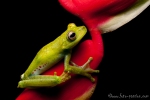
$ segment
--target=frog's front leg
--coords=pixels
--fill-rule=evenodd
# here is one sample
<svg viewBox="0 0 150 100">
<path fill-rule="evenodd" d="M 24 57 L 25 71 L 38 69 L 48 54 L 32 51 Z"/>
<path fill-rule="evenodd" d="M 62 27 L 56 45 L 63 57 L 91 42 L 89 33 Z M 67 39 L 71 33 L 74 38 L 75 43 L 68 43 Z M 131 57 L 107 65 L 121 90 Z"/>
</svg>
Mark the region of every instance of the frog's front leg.
<svg viewBox="0 0 150 100">
<path fill-rule="evenodd" d="M 82 66 L 78 66 L 78 65 L 72 62 L 70 63 L 74 66 L 72 66 L 69 64 L 71 56 L 71 53 L 65 56 L 65 72 L 77 74 L 82 75 L 87 77 L 93 82 L 95 82 L 95 80 L 91 75 L 91 73 L 99 73 L 99 70 L 95 70 L 90 68 L 89 63 L 94 59 L 92 57 L 88 57 L 90 58 L 86 61 L 88 62 L 85 62 Z"/>
<path fill-rule="evenodd" d="M 18 86 L 18 88 L 26 88 L 41 87 L 53 87 L 66 81 L 70 79 L 71 77 L 68 73 L 64 72 L 59 76 L 58 77 L 56 72 L 55 71 L 54 75 L 40 75 L 30 76 L 28 79 L 19 81 Z"/>
</svg>

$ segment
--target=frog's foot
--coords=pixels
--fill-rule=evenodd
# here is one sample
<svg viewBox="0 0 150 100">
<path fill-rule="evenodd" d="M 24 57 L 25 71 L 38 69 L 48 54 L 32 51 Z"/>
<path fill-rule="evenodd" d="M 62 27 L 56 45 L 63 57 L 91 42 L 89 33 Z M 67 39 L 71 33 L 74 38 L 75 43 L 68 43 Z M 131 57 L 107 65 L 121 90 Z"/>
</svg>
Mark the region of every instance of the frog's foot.
<svg viewBox="0 0 150 100">
<path fill-rule="evenodd" d="M 95 79 L 91 76 L 92 73 L 99 73 L 100 72 L 99 70 L 95 70 L 90 68 L 89 64 L 94 59 L 91 57 L 87 60 L 87 62 L 84 64 L 85 65 L 79 66 L 73 62 L 70 62 L 73 65 L 71 69 L 72 69 L 71 72 L 75 73 L 75 74 L 79 74 L 88 77 L 92 82 L 95 82 Z M 74 67 L 74 66 L 76 66 Z M 75 67 L 77 67 L 75 68 Z"/>
<path fill-rule="evenodd" d="M 71 77 L 69 73 L 65 72 L 63 72 L 60 76 L 61 80 L 61 84 L 62 83 L 70 79 Z"/>
</svg>

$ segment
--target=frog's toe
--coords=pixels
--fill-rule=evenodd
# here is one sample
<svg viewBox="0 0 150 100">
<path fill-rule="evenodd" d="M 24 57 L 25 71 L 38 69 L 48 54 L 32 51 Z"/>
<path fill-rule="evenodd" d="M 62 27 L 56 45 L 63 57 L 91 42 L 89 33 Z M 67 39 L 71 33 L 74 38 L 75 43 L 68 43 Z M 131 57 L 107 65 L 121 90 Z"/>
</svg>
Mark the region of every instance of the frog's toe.
<svg viewBox="0 0 150 100">
<path fill-rule="evenodd" d="M 93 70 L 93 73 L 99 73 L 101 71 L 99 70 Z"/>
<path fill-rule="evenodd" d="M 88 68 L 84 70 L 86 71 L 84 72 L 91 73 L 99 73 L 100 71 L 99 70 L 95 70 L 90 68 Z"/>
<path fill-rule="evenodd" d="M 92 77 L 91 80 L 93 82 L 95 82 L 95 78 Z"/>
<path fill-rule="evenodd" d="M 71 61 L 70 62 L 73 66 L 80 67 L 78 65 Z"/>
</svg>

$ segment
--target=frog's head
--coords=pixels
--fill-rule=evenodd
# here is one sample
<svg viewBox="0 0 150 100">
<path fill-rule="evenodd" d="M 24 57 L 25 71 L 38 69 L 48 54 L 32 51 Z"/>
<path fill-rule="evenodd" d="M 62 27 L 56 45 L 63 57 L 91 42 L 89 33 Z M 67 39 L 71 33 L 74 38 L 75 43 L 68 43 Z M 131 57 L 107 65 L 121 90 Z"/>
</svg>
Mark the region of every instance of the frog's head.
<svg viewBox="0 0 150 100">
<path fill-rule="evenodd" d="M 71 24 L 68 24 L 67 30 L 62 34 L 65 36 L 62 36 L 66 38 L 62 38 L 61 42 L 62 40 L 62 48 L 65 49 L 71 49 L 75 46 L 77 45 L 87 32 L 87 30 L 85 26 L 77 26 L 73 23 L 69 23 Z"/>
</svg>

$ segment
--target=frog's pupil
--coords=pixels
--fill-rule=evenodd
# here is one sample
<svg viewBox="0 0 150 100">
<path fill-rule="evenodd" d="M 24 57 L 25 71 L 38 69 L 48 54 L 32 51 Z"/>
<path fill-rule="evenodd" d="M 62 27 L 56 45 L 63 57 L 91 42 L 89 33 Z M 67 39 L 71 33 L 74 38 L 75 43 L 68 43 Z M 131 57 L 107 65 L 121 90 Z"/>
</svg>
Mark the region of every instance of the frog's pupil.
<svg viewBox="0 0 150 100">
<path fill-rule="evenodd" d="M 72 39 L 75 35 L 75 33 L 72 33 L 70 36 Z"/>
</svg>

